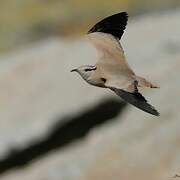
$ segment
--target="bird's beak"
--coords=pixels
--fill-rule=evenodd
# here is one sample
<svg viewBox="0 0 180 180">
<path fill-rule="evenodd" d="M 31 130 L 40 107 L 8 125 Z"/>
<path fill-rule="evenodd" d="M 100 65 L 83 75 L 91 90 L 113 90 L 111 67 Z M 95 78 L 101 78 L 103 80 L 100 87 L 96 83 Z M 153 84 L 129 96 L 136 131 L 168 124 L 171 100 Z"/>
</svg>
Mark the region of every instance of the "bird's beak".
<svg viewBox="0 0 180 180">
<path fill-rule="evenodd" d="M 77 70 L 78 69 L 73 69 L 69 72 L 76 72 Z"/>
</svg>

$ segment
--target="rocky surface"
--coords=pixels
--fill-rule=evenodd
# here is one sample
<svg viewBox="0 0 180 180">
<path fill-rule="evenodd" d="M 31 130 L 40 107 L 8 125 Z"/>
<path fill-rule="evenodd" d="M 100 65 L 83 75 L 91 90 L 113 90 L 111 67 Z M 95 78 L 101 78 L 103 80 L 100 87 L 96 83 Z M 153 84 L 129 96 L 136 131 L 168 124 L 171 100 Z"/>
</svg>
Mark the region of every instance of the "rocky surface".
<svg viewBox="0 0 180 180">
<path fill-rule="evenodd" d="M 138 110 L 130 105 L 109 122 L 91 130 L 84 138 L 74 142 L 63 148 L 52 151 L 38 159 L 31 162 L 23 168 L 13 169 L 1 175 L 1 180 L 19 180 L 23 179 L 46 180 L 89 180 L 93 179 L 98 180 L 117 180 L 121 179 L 126 180 L 149 180 L 161 180 L 172 179 L 174 175 L 180 173 L 180 111 L 179 113 L 180 102 L 179 98 L 180 92 L 180 25 L 179 23 L 180 15 L 179 11 L 150 15 L 146 17 L 135 19 L 129 23 L 122 41 L 123 46 L 130 64 L 137 74 L 157 82 L 161 88 L 157 90 L 147 89 L 142 91 L 147 98 L 161 113 L 161 117 L 155 117 Z M 109 97 L 118 98 L 109 91 L 90 86 L 83 81 L 75 74 L 69 73 L 70 69 L 83 64 L 91 64 L 95 62 L 95 52 L 93 48 L 82 40 L 66 40 L 55 38 L 50 38 L 0 58 L 0 85 L 1 89 L 0 98 L 0 155 L 1 159 L 7 156 L 10 150 L 16 151 L 29 145 L 35 140 L 39 140 L 45 136 L 49 131 L 50 127 L 60 120 L 67 116 L 75 116 L 91 107 L 92 108 L 105 98 Z"/>
</svg>

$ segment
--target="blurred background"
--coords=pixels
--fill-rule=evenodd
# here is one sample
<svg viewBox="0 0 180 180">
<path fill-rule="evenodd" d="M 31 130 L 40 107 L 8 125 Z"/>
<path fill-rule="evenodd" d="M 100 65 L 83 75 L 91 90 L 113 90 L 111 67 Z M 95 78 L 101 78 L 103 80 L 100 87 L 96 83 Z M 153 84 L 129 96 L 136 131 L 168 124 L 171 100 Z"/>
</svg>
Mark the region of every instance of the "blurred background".
<svg viewBox="0 0 180 180">
<path fill-rule="evenodd" d="M 176 178 L 180 175 L 180 98 L 180 16 L 180 0 L 153 0 L 149 1 L 137 0 L 114 0 L 108 1 L 98 0 L 94 1 L 78 0 L 0 0 L 0 139 L 0 179 L 5 180 L 100 180 L 132 180 L 162 180 Z M 107 90 L 89 86 L 76 74 L 70 73 L 71 69 L 84 64 L 94 64 L 96 60 L 96 53 L 94 48 L 82 39 L 85 33 L 98 21 L 105 17 L 126 10 L 129 14 L 128 26 L 121 41 L 129 63 L 136 73 L 159 84 L 160 89 L 141 89 L 141 91 L 148 100 L 161 113 L 161 117 L 155 117 L 141 111 L 132 106 L 125 103 L 113 93 Z"/>
</svg>

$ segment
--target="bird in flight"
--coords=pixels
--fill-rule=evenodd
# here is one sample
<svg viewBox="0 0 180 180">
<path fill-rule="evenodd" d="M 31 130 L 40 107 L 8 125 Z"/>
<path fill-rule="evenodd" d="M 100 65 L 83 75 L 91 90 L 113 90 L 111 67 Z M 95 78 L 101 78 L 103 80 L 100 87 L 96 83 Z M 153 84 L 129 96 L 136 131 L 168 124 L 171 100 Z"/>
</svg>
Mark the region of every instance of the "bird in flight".
<svg viewBox="0 0 180 180">
<path fill-rule="evenodd" d="M 127 24 L 128 16 L 127 12 L 120 12 L 122 13 L 115 14 L 104 19 L 99 22 L 92 27 L 88 32 L 86 36 L 87 40 L 91 42 L 97 50 L 98 58 L 96 65 L 84 65 L 70 71 L 73 72 L 78 72 L 83 79 L 90 84 L 96 86 L 104 88 L 108 88 L 113 91 L 125 101 L 146 112 L 159 117 L 159 112 L 151 105 L 147 101 L 138 90 L 138 87 L 143 87 L 156 88 L 158 87 L 144 78 L 136 75 L 130 67 L 127 62 L 125 57 L 124 52 L 120 43 L 120 40 L 123 34 Z"/>
</svg>

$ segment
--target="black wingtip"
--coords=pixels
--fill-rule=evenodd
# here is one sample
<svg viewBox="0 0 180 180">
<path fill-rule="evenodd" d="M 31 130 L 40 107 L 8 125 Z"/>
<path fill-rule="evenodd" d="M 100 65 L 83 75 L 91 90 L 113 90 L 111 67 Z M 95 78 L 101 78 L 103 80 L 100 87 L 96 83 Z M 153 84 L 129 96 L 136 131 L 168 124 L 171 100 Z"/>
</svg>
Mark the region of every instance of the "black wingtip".
<svg viewBox="0 0 180 180">
<path fill-rule="evenodd" d="M 154 107 L 150 105 L 151 106 L 151 110 L 147 112 L 158 117 L 159 115 L 160 117 L 160 114 Z"/>
<path fill-rule="evenodd" d="M 127 102 L 144 111 L 148 113 L 156 116 L 160 116 L 160 114 L 153 106 L 149 104 L 145 98 L 138 92 L 132 93 L 122 90 L 116 89 L 112 89 L 114 92 Z"/>
<path fill-rule="evenodd" d="M 105 19 L 102 20 L 92 27 L 88 32 L 89 33 L 98 32 L 102 32 L 111 34 L 116 37 L 116 38 L 121 39 L 122 36 L 126 27 L 128 19 L 128 13 L 126 12 L 120 12 L 122 13 L 118 13 L 105 18 Z"/>
<path fill-rule="evenodd" d="M 155 107 L 148 103 L 144 96 L 140 93 L 138 92 L 134 93 L 130 93 L 135 97 L 133 98 L 139 101 L 139 105 L 136 104 L 138 103 L 133 104 L 132 102 L 132 104 L 141 109 L 144 111 L 156 116 L 160 116 L 160 114 L 155 108 Z"/>
<path fill-rule="evenodd" d="M 160 112 L 159 114 L 158 110 L 156 116 L 160 116 Z"/>
<path fill-rule="evenodd" d="M 154 110 L 154 114 L 152 115 L 159 116 L 160 116 L 160 114 L 155 108 Z"/>
</svg>

